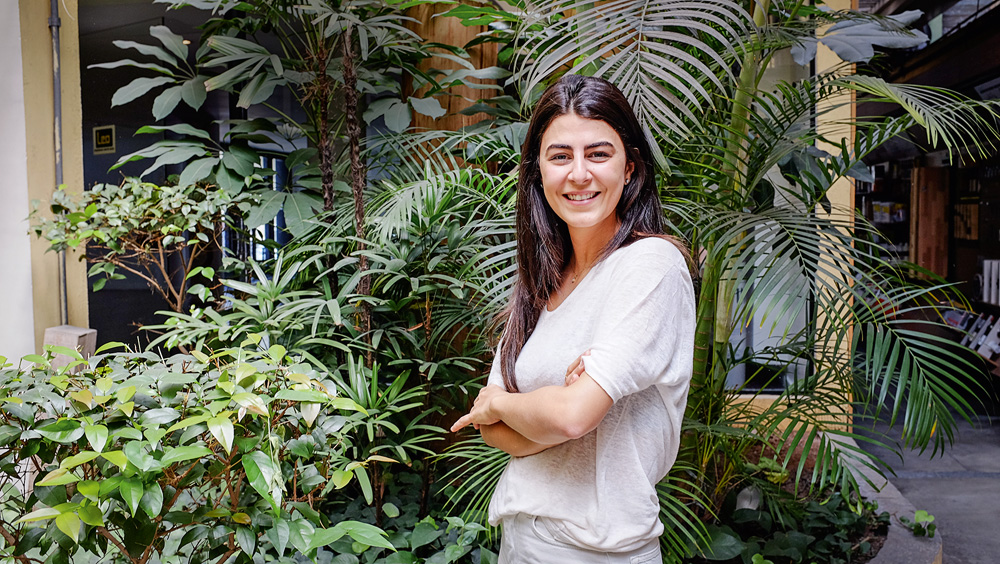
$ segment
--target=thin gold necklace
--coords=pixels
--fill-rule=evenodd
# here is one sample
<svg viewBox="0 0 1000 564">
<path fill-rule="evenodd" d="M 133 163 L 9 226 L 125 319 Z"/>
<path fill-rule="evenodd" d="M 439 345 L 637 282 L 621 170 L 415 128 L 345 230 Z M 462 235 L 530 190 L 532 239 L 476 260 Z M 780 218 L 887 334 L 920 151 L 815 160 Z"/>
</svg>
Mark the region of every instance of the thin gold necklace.
<svg viewBox="0 0 1000 564">
<path fill-rule="evenodd" d="M 582 269 L 576 272 L 571 279 L 571 284 L 575 284 L 579 276 L 587 274 L 586 273 L 592 268 L 593 264 L 590 264 L 586 269 Z"/>
</svg>

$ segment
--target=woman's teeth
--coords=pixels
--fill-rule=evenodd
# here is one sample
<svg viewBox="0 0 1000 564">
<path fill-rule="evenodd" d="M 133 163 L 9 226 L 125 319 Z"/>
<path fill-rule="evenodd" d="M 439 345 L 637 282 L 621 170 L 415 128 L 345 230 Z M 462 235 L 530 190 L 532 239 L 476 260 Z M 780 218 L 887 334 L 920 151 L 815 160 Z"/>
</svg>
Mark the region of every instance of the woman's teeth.
<svg viewBox="0 0 1000 564">
<path fill-rule="evenodd" d="M 566 194 L 566 197 L 571 200 L 578 201 L 588 200 L 596 197 L 599 193 L 584 193 L 580 194 Z"/>
</svg>

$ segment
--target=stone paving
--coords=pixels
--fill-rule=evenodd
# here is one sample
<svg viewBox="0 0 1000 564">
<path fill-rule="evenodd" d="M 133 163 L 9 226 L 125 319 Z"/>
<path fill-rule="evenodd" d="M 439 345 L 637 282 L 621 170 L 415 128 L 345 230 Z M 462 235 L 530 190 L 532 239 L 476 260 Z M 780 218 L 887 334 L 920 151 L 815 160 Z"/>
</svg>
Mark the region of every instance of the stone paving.
<svg viewBox="0 0 1000 564">
<path fill-rule="evenodd" d="M 895 470 L 895 476 L 889 475 L 890 481 L 917 509 L 923 509 L 934 515 L 939 534 L 943 539 L 943 564 L 1000 564 L 1000 417 L 979 416 L 970 423 L 963 421 L 959 422 L 954 444 L 943 453 L 932 457 L 929 449 L 924 453 L 914 450 L 903 451 L 903 460 L 888 450 L 862 444 L 863 448 L 884 459 Z M 878 430 L 887 433 L 887 425 L 881 424 Z M 898 431 L 887 435 L 898 437 Z"/>
</svg>

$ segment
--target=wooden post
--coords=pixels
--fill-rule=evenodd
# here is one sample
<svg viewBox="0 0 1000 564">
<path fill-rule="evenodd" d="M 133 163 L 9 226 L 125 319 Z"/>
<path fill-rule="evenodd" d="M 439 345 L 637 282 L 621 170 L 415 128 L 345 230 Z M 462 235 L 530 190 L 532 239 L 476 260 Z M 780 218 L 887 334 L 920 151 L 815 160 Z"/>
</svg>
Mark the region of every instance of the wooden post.
<svg viewBox="0 0 1000 564">
<path fill-rule="evenodd" d="M 421 23 L 411 22 L 407 25 L 420 35 L 425 41 L 443 43 L 462 47 L 472 40 L 480 33 L 487 29 L 483 26 L 465 27 L 458 18 L 434 16 L 449 11 L 455 4 L 432 4 L 416 6 L 407 13 Z M 456 131 L 463 127 L 477 123 L 484 118 L 486 114 L 464 115 L 457 113 L 470 106 L 478 99 L 494 95 L 488 90 L 479 90 L 463 86 L 457 86 L 446 91 L 452 96 L 442 95 L 436 97 L 448 112 L 440 118 L 436 119 L 413 112 L 412 126 L 421 129 L 431 128 Z M 495 43 L 486 43 L 469 49 L 472 64 L 478 69 L 497 65 L 497 47 Z M 436 57 L 421 64 L 421 68 L 454 69 L 461 68 L 458 63 L 444 58 Z M 412 84 L 407 84 L 406 93 L 410 95 L 420 95 L 422 91 L 413 92 Z"/>
<path fill-rule="evenodd" d="M 948 275 L 948 169 L 940 167 L 915 167 L 912 172 L 911 197 L 911 216 L 910 257 L 911 261 L 943 277 Z"/>
</svg>

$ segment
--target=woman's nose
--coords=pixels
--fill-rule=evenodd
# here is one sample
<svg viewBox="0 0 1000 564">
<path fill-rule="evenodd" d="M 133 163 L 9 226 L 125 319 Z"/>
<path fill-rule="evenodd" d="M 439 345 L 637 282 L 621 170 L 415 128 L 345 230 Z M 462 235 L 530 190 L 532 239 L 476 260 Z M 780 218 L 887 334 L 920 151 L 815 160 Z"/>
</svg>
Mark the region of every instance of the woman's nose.
<svg viewBox="0 0 1000 564">
<path fill-rule="evenodd" d="M 576 158 L 572 165 L 572 169 L 570 172 L 569 180 L 574 183 L 580 184 L 588 182 L 590 180 L 591 176 L 586 160 L 582 158 Z"/>
</svg>

